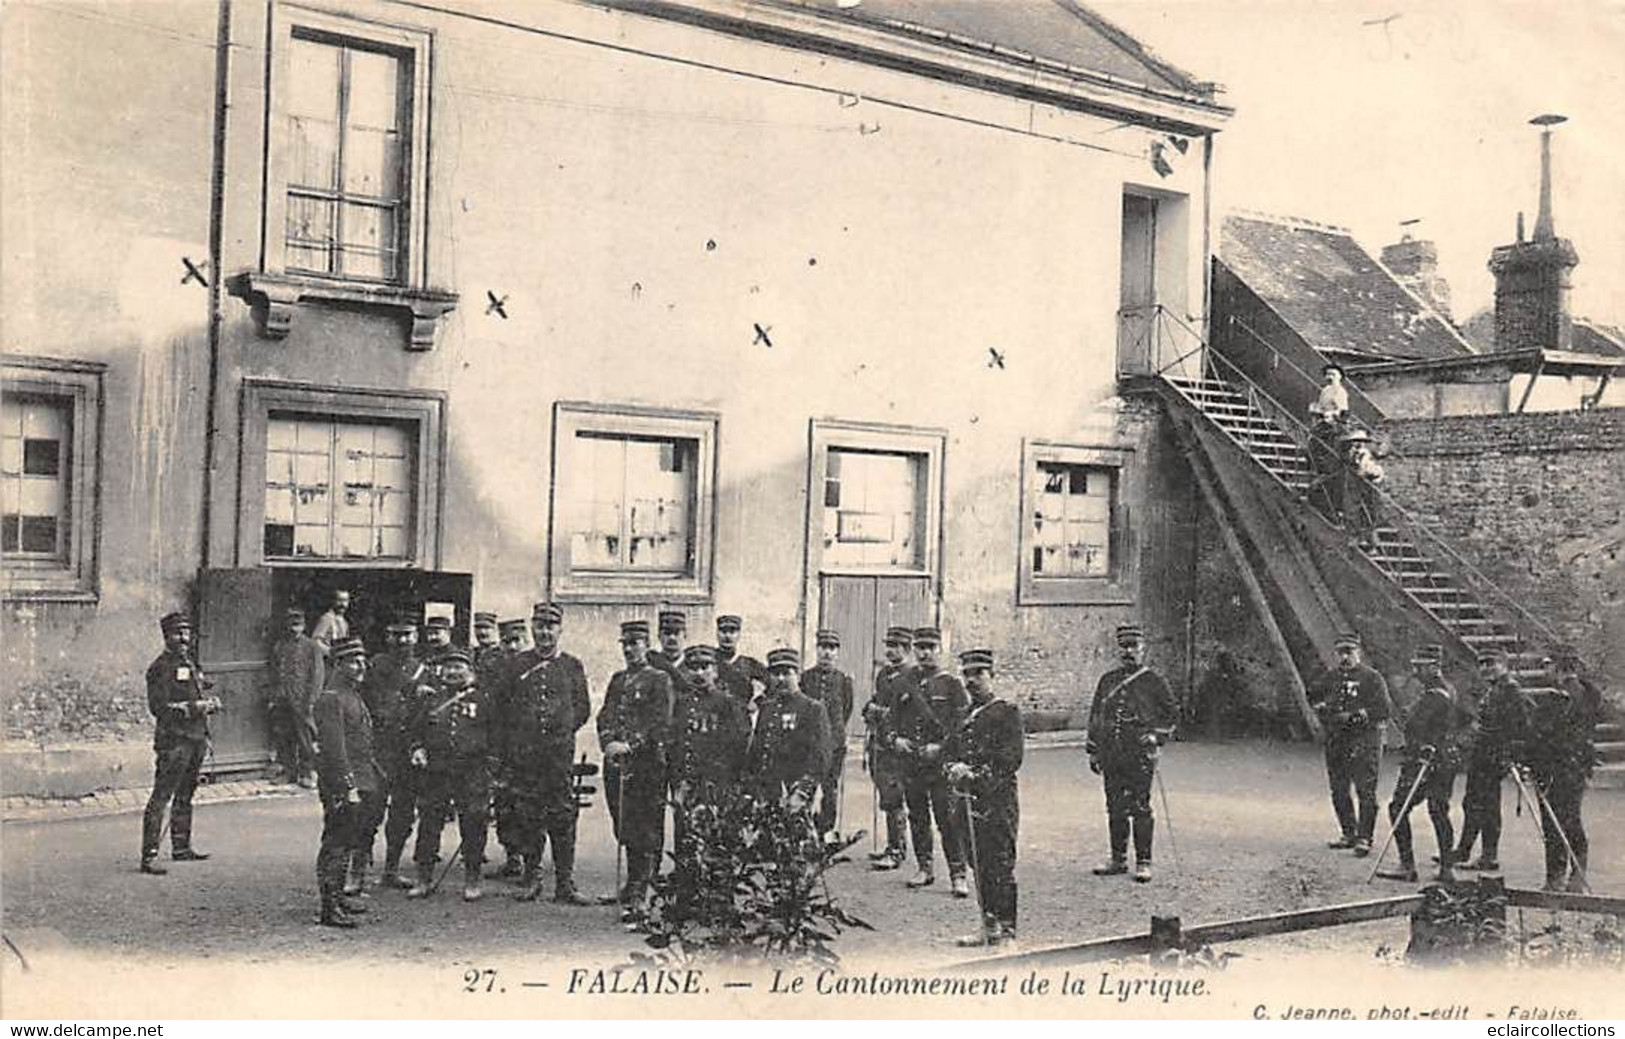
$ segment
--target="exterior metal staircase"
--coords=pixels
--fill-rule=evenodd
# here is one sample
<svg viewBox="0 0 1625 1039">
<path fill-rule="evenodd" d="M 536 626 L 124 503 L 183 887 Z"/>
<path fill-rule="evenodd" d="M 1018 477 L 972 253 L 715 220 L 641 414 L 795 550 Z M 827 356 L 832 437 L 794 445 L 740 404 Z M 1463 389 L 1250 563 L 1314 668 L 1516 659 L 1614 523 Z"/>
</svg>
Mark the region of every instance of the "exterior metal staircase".
<svg viewBox="0 0 1625 1039">
<path fill-rule="evenodd" d="M 1491 646 L 1506 650 L 1512 670 L 1526 689 L 1536 693 L 1554 686 L 1547 654 L 1559 637 L 1381 489 L 1373 488 L 1380 519 L 1368 539 L 1349 546 L 1471 655 Z M 1164 312 L 1158 316 L 1194 347 L 1156 370 L 1155 378 L 1250 459 L 1258 471 L 1296 503 L 1295 514 L 1306 523 L 1331 526 L 1331 522 L 1310 506 L 1309 496 L 1317 476 L 1309 452 L 1313 435 L 1306 425 L 1181 320 Z M 1616 722 L 1599 724 L 1596 737 L 1601 762 L 1597 781 L 1605 785 L 1625 785 L 1625 728 Z"/>
</svg>

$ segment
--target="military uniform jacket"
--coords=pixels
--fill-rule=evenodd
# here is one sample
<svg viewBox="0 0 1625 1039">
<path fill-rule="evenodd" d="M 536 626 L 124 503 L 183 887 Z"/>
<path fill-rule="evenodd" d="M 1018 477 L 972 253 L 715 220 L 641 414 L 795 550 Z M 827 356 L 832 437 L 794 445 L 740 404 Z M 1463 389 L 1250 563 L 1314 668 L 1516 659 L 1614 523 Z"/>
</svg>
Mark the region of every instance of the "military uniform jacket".
<svg viewBox="0 0 1625 1039">
<path fill-rule="evenodd" d="M 277 702 L 288 704 L 301 711 L 308 711 L 325 685 L 325 656 L 320 645 L 311 637 L 301 634 L 288 636 L 277 642 L 273 648 L 270 662 L 273 698 Z"/>
<path fill-rule="evenodd" d="M 1500 772 L 1505 770 L 1519 755 L 1527 730 L 1530 707 L 1529 697 L 1511 674 L 1504 676 L 1482 693 L 1477 706 L 1477 721 L 1471 758 L 1475 767 Z"/>
<path fill-rule="evenodd" d="M 520 771 L 532 770 L 544 761 L 568 766 L 574 754 L 576 732 L 591 718 L 591 708 L 586 676 L 580 660 L 564 652 L 547 657 L 532 649 L 513 656 L 506 667 L 507 681 L 502 688 L 500 702 L 494 706 L 499 752 L 506 764 Z"/>
<path fill-rule="evenodd" d="M 630 759 L 622 762 L 634 772 L 650 767 L 661 768 L 664 764 L 674 694 L 671 679 L 665 672 L 646 666 L 635 670 L 625 669 L 612 676 L 597 718 L 597 726 L 601 748 L 618 741 L 631 747 Z"/>
<path fill-rule="evenodd" d="M 814 666 L 804 671 L 801 678 L 801 691 L 824 706 L 830 731 L 831 768 L 836 763 L 837 755 L 844 759 L 845 747 L 844 737 L 854 708 L 855 691 L 851 677 L 839 669 Z"/>
<path fill-rule="evenodd" d="M 507 666 L 515 656 L 500 644 L 486 646 L 477 646 L 470 649 L 471 662 L 480 685 L 489 691 L 495 691 L 506 677 Z"/>
<path fill-rule="evenodd" d="M 1019 708 L 1009 701 L 994 699 L 971 710 L 950 742 L 944 760 L 969 765 L 974 771 L 969 788 L 976 798 L 980 809 L 999 807 L 1014 801 L 1016 794 L 1016 774 L 1023 762 L 1024 750 L 1024 734 Z"/>
<path fill-rule="evenodd" d="M 363 682 L 361 693 L 373 721 L 373 731 L 380 755 L 386 763 L 405 754 L 408 744 L 405 730 L 409 720 L 417 691 L 427 679 L 428 668 L 412 654 L 390 649 L 374 658 Z"/>
<path fill-rule="evenodd" d="M 927 744 L 942 744 L 957 731 L 969 709 L 969 697 L 958 677 L 940 669 L 929 671 L 917 667 L 910 670 L 912 680 L 897 683 L 897 704 L 891 716 L 893 720 L 893 742 L 899 737 L 911 740 L 917 756 Z"/>
<path fill-rule="evenodd" d="M 1441 678 L 1424 685 L 1420 695 L 1409 711 L 1404 723 L 1405 757 L 1418 758 L 1424 746 L 1434 748 L 1436 766 L 1453 770 L 1459 766 L 1464 752 L 1463 734 L 1471 722 L 1471 715 L 1459 703 L 1455 690 Z"/>
<path fill-rule="evenodd" d="M 1089 754 L 1111 760 L 1144 756 L 1151 752 L 1144 737 L 1155 736 L 1158 742 L 1164 742 L 1171 736 L 1178 719 L 1177 705 L 1164 679 L 1151 668 L 1121 666 L 1107 672 L 1099 681 L 1091 704 L 1085 748 Z"/>
<path fill-rule="evenodd" d="M 787 788 L 800 788 L 808 795 L 827 767 L 830 741 L 827 716 L 822 705 L 805 695 L 768 692 L 759 700 L 747 755 L 746 774 L 761 790 L 771 791 L 781 784 Z"/>
<path fill-rule="evenodd" d="M 732 696 L 743 704 L 748 704 L 755 696 L 754 682 L 766 686 L 768 681 L 767 671 L 761 662 L 747 655 L 739 654 L 725 658 L 719 652 L 717 660 L 719 684 Z"/>
<path fill-rule="evenodd" d="M 892 748 L 896 735 L 896 709 L 903 696 L 904 684 L 914 682 L 913 668 L 903 664 L 894 665 L 886 663 L 877 670 L 874 681 L 874 691 L 865 709 L 865 718 L 875 745 L 890 753 L 895 753 Z"/>
<path fill-rule="evenodd" d="M 746 751 L 751 732 L 745 706 L 722 689 L 719 683 L 714 692 L 689 684 L 679 692 L 672 727 L 672 744 L 670 752 L 671 780 L 673 784 L 686 783 L 695 788 L 731 786 L 737 782 L 744 767 Z"/>
<path fill-rule="evenodd" d="M 1309 692 L 1309 703 L 1327 728 L 1328 736 L 1352 735 L 1371 730 L 1389 716 L 1389 697 L 1386 683 L 1381 674 L 1363 663 L 1346 671 L 1340 668 L 1331 668 Z"/>
<path fill-rule="evenodd" d="M 203 676 L 195 661 L 188 655 L 172 652 L 166 648 L 150 665 L 146 673 L 147 695 L 149 710 L 155 718 L 154 747 L 160 750 L 171 748 L 188 741 L 202 741 L 208 739 L 209 731 L 204 702 L 206 695 L 203 685 Z M 184 711 L 173 709 L 170 704 L 184 705 Z"/>
<path fill-rule="evenodd" d="M 352 789 L 362 792 L 376 791 L 381 788 L 384 774 L 376 758 L 371 717 L 357 686 L 340 685 L 318 694 L 314 707 L 318 743 L 317 766 L 320 786 L 326 798 L 331 800 Z"/>
<path fill-rule="evenodd" d="M 1601 703 L 1600 689 L 1579 675 L 1566 675 L 1560 681 L 1556 692 L 1534 694 L 1528 716 L 1528 737 L 1523 746 L 1522 760 L 1543 779 L 1561 776 L 1576 777 L 1589 775 L 1597 763 L 1594 733 Z"/>
<path fill-rule="evenodd" d="M 423 749 L 428 755 L 427 770 L 432 773 L 455 771 L 477 764 L 483 766 L 490 750 L 491 716 L 488 698 L 475 682 L 462 690 L 454 690 L 437 684 L 421 686 L 412 694 L 411 714 L 407 724 L 407 745 L 412 751 Z"/>
</svg>

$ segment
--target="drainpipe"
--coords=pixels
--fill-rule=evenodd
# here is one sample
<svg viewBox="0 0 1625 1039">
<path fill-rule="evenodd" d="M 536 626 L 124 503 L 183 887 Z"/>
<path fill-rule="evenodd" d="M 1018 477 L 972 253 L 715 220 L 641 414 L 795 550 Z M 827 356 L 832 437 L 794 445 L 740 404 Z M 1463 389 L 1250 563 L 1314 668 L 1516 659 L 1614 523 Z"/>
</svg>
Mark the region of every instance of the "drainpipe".
<svg viewBox="0 0 1625 1039">
<path fill-rule="evenodd" d="M 216 486 L 218 417 L 222 316 L 224 296 L 223 246 L 223 215 L 225 184 L 225 151 L 230 103 L 229 94 L 231 55 L 231 0 L 218 0 L 217 39 L 208 241 L 210 271 L 207 345 L 209 362 L 206 393 L 205 450 L 200 523 L 202 568 L 218 563 L 213 547 L 213 500 Z"/>
</svg>

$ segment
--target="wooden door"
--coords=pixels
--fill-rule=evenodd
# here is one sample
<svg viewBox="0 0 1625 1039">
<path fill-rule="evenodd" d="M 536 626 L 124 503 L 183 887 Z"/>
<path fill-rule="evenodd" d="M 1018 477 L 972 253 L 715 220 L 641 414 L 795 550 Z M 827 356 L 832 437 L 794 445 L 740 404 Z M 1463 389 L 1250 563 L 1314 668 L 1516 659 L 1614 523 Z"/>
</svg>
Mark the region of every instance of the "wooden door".
<svg viewBox="0 0 1625 1039">
<path fill-rule="evenodd" d="M 826 575 L 821 580 L 819 627 L 833 629 L 841 635 L 840 667 L 853 677 L 856 707 L 848 726 L 848 734 L 859 734 L 864 728 L 860 707 L 873 694 L 873 678 L 883 659 L 883 640 L 886 627 L 895 625 L 918 626 L 930 623 L 933 615 L 929 578 L 921 575 L 893 576 L 875 575 Z"/>
<path fill-rule="evenodd" d="M 1144 374 L 1156 371 L 1155 277 L 1156 201 L 1135 195 L 1123 195 L 1118 349 L 1118 371 L 1122 374 Z"/>
<path fill-rule="evenodd" d="M 209 720 L 214 752 L 207 765 L 210 771 L 239 771 L 258 767 L 270 762 L 269 731 L 265 696 L 268 679 L 268 656 L 272 633 L 273 573 L 266 569 L 204 569 L 199 576 L 197 661 L 206 676 L 215 683 L 212 693 L 222 700 L 223 710 Z"/>
</svg>

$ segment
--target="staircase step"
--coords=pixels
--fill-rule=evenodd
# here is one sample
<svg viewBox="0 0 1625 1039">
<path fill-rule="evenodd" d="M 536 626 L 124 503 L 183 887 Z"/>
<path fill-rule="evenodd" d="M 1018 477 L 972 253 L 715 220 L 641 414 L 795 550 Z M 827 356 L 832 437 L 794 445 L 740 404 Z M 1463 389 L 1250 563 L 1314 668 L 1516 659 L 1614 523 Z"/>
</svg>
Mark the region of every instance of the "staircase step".
<svg viewBox="0 0 1625 1039">
<path fill-rule="evenodd" d="M 1620 763 L 1625 762 L 1625 742 L 1606 742 L 1597 744 L 1597 751 L 1602 763 Z"/>
<path fill-rule="evenodd" d="M 1404 571 L 1401 575 L 1401 582 L 1409 591 L 1417 588 L 1440 589 L 1459 589 L 1452 574 L 1439 571 L 1422 572 L 1418 571 Z"/>
<path fill-rule="evenodd" d="M 1625 723 L 1615 722 L 1602 722 L 1595 725 L 1594 738 L 1600 742 L 1610 742 L 1625 741 Z"/>
<path fill-rule="evenodd" d="M 1593 774 L 1589 785 L 1595 789 L 1625 789 L 1625 763 L 1607 763 L 1597 768 Z"/>
<path fill-rule="evenodd" d="M 1447 586 L 1424 586 L 1404 589 L 1411 595 L 1423 601 L 1425 605 L 1432 605 L 1433 601 L 1451 600 L 1464 601 L 1469 593 L 1459 587 Z M 1482 607 L 1478 604 L 1466 600 L 1465 605 Z"/>
<path fill-rule="evenodd" d="M 1492 646 L 1497 645 L 1504 646 L 1519 643 L 1519 638 L 1515 635 L 1499 633 L 1497 634 L 1468 634 L 1459 636 L 1463 642 L 1471 646 Z"/>
</svg>

